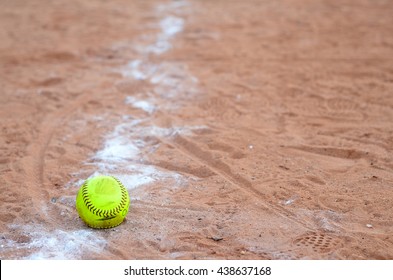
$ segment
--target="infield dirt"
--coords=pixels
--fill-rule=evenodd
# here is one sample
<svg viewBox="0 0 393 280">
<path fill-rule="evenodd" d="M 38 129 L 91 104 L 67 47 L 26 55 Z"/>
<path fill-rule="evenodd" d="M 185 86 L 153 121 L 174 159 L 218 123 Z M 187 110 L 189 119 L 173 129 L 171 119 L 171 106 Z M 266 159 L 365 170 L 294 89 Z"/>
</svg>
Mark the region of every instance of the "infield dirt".
<svg viewBox="0 0 393 280">
<path fill-rule="evenodd" d="M 214 1 L 128 1 L 118 0 L 27 1 L 0 1 L 0 177 L 0 259 L 393 259 L 393 2 L 380 0 Z M 118 227 L 107 230 L 91 230 L 80 220 L 75 209 L 76 193 L 85 179 L 98 174 L 116 175 L 128 189 L 132 204 L 126 221 Z"/>
</svg>

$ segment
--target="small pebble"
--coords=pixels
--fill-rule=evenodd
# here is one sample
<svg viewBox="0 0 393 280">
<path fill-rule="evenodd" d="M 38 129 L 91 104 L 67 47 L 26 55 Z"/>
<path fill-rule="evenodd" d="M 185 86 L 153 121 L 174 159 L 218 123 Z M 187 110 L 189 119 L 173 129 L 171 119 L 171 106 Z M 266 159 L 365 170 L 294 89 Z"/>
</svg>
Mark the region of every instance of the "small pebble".
<svg viewBox="0 0 393 280">
<path fill-rule="evenodd" d="M 371 228 L 372 228 L 374 227 L 370 224 L 366 224 L 366 227 Z"/>
<path fill-rule="evenodd" d="M 211 238 L 211 239 L 217 242 L 223 240 L 223 238 L 221 237 L 214 236 L 212 237 Z"/>
<path fill-rule="evenodd" d="M 249 145 L 249 149 L 253 149 L 254 148 L 253 145 Z"/>
</svg>

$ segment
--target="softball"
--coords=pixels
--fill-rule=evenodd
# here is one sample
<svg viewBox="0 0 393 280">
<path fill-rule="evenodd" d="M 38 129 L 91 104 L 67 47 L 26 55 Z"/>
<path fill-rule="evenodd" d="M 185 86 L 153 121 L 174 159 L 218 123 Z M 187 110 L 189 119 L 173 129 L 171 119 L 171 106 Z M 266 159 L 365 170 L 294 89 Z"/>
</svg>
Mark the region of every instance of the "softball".
<svg viewBox="0 0 393 280">
<path fill-rule="evenodd" d="M 80 217 L 89 227 L 96 228 L 110 228 L 115 227 L 121 224 L 128 213 L 130 202 L 129 194 L 121 182 L 116 178 L 112 176 L 96 176 L 96 177 L 86 180 L 79 190 L 76 199 L 76 208 Z"/>
</svg>

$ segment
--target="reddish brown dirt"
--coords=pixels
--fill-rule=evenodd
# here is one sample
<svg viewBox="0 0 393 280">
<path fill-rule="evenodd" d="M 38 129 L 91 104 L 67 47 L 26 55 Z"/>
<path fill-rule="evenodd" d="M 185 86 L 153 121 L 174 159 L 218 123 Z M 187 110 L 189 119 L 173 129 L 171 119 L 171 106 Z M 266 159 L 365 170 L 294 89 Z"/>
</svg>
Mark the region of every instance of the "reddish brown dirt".
<svg viewBox="0 0 393 280">
<path fill-rule="evenodd" d="M 0 259 L 369 259 L 393 259 L 393 2 L 380 0 L 214 1 L 97 1 L 27 1 L 0 1 L 0 177 Z M 75 197 L 81 182 L 93 174 L 104 172 L 122 177 L 131 197 L 131 208 L 125 222 L 118 227 L 106 230 L 92 230 L 85 226 L 75 210 Z"/>
</svg>

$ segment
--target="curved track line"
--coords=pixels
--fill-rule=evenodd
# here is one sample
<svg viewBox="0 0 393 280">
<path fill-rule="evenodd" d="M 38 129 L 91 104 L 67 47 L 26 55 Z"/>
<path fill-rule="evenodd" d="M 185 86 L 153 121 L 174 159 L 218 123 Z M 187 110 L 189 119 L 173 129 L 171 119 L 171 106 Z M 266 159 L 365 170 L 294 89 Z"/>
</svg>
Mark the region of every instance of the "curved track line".
<svg viewBox="0 0 393 280">
<path fill-rule="evenodd" d="M 218 160 L 214 160 L 210 154 L 202 150 L 195 144 L 183 137 L 178 135 L 176 135 L 173 142 L 169 143 L 163 139 L 159 139 L 163 142 L 173 147 L 192 160 L 198 162 L 201 166 L 206 166 L 213 172 L 217 174 L 231 184 L 240 189 L 250 196 L 262 198 L 258 201 L 264 210 L 278 215 L 283 218 L 299 225 L 307 229 L 312 230 L 316 229 L 311 224 L 302 222 L 291 212 L 278 206 L 266 201 L 266 197 L 253 187 L 251 182 L 239 175 L 236 175 L 231 172 L 229 166 Z M 195 149 L 198 153 L 194 153 Z"/>
<path fill-rule="evenodd" d="M 34 142 L 29 146 L 27 150 L 29 157 L 24 164 L 24 168 L 26 175 L 27 184 L 32 187 L 31 189 L 37 193 L 42 193 L 46 189 L 44 176 L 45 164 L 45 154 L 48 147 L 56 130 L 60 128 L 60 127 L 71 114 L 75 110 L 90 100 L 90 93 L 85 93 L 74 100 L 62 110 L 54 114 L 46 116 L 44 121 L 40 124 L 40 131 Z M 43 202 L 40 198 L 33 202 L 37 205 Z"/>
</svg>

